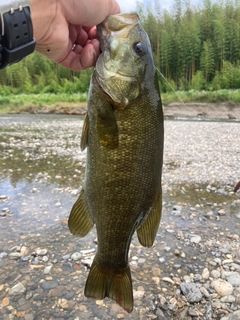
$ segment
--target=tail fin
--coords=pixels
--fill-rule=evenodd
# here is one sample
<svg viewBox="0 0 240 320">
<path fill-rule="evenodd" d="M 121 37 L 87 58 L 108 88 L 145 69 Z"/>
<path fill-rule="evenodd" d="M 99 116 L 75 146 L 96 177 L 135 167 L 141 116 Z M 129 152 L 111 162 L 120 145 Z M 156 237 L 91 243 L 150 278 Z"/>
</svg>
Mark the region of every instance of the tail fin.
<svg viewBox="0 0 240 320">
<path fill-rule="evenodd" d="M 115 270 L 101 265 L 96 262 L 96 256 L 91 267 L 88 277 L 85 288 L 85 296 L 91 298 L 99 300 L 103 299 L 107 297 L 117 302 L 123 309 L 129 313 L 131 313 L 133 306 L 133 300 L 132 283 L 130 270 L 129 266 L 123 269 Z"/>
</svg>

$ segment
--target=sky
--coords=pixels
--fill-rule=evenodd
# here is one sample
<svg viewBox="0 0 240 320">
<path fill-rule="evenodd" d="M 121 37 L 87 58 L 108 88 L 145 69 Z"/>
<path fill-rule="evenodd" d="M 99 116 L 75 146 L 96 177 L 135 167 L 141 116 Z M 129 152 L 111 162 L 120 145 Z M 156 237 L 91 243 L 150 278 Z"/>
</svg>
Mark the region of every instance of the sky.
<svg viewBox="0 0 240 320">
<path fill-rule="evenodd" d="M 117 0 L 120 6 L 122 12 L 127 12 L 136 11 L 136 0 Z M 164 9 L 168 10 L 171 9 L 173 6 L 174 0 L 159 0 L 160 7 L 163 11 Z M 203 0 L 190 0 L 190 3 L 195 7 L 197 7 L 203 3 Z M 150 2 L 154 0 L 140 0 L 139 2 L 145 3 L 149 1 Z M 217 0 L 212 0 L 212 2 L 217 2 Z"/>
</svg>

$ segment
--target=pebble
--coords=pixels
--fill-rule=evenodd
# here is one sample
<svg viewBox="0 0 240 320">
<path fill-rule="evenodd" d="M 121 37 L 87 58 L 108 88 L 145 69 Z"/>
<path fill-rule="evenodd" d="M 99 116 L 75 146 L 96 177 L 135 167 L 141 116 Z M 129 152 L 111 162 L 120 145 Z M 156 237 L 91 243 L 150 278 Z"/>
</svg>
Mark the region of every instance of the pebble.
<svg viewBox="0 0 240 320">
<path fill-rule="evenodd" d="M 44 290 L 49 290 L 54 288 L 58 286 L 58 282 L 54 280 L 47 280 L 49 281 L 44 281 L 40 283 L 41 288 Z"/>
<path fill-rule="evenodd" d="M 176 284 L 175 283 L 171 278 L 167 277 L 163 277 L 162 280 L 162 281 L 167 282 L 172 284 Z"/>
<path fill-rule="evenodd" d="M 209 278 L 210 274 L 209 270 L 207 269 L 209 268 L 204 268 L 202 273 L 202 277 L 205 281 L 206 280 Z"/>
<path fill-rule="evenodd" d="M 240 274 L 238 273 L 235 273 L 231 274 L 228 278 L 227 276 L 227 281 L 234 286 L 240 286 Z"/>
<path fill-rule="evenodd" d="M 232 294 L 233 292 L 233 285 L 226 281 L 221 279 L 218 279 L 211 282 L 211 285 L 217 293 L 221 296 L 227 296 Z"/>
<path fill-rule="evenodd" d="M 76 252 L 72 254 L 71 257 L 72 260 L 77 261 L 81 259 L 82 255 L 81 253 L 77 252 Z"/>
<path fill-rule="evenodd" d="M 21 294 L 27 291 L 26 290 L 26 289 L 23 284 L 19 282 L 20 283 L 18 283 L 12 287 L 9 291 L 9 295 L 16 295 Z"/>
<path fill-rule="evenodd" d="M 216 278 L 216 279 L 220 278 L 221 274 L 218 270 L 212 270 L 211 273 L 211 277 Z"/>
<path fill-rule="evenodd" d="M 240 318 L 240 310 L 234 312 L 233 313 L 228 315 L 221 318 L 221 320 L 239 320 Z"/>
<path fill-rule="evenodd" d="M 220 299 L 221 302 L 226 303 L 232 303 L 236 301 L 236 298 L 234 296 L 230 295 L 226 296 L 225 296 Z"/>
<path fill-rule="evenodd" d="M 191 237 L 190 242 L 193 243 L 197 244 L 200 243 L 201 239 L 202 238 L 198 235 Z"/>
<path fill-rule="evenodd" d="M 200 302 L 202 299 L 202 294 L 198 286 L 194 283 L 181 283 L 180 287 L 182 292 L 190 303 Z"/>
<path fill-rule="evenodd" d="M 0 259 L 6 258 L 8 255 L 6 252 L 0 252 Z"/>
<path fill-rule="evenodd" d="M 51 264 L 50 266 L 45 267 L 44 272 L 44 274 L 48 274 L 51 273 L 52 268 Z"/>
<path fill-rule="evenodd" d="M 46 249 L 37 249 L 36 252 L 37 255 L 40 256 L 45 256 L 47 254 L 48 250 Z"/>
</svg>

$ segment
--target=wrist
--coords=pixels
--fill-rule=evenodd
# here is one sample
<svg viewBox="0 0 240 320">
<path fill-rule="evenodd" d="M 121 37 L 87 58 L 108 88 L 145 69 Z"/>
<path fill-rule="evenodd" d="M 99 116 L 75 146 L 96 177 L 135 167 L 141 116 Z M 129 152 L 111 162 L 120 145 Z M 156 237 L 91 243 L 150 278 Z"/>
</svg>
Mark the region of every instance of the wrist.
<svg viewBox="0 0 240 320">
<path fill-rule="evenodd" d="M 37 44 L 43 40 L 48 38 L 48 35 L 52 32 L 50 31 L 52 23 L 54 20 L 56 15 L 57 5 L 57 0 L 30 0 L 31 8 L 31 15 L 33 26 L 34 37 L 36 40 Z"/>
</svg>

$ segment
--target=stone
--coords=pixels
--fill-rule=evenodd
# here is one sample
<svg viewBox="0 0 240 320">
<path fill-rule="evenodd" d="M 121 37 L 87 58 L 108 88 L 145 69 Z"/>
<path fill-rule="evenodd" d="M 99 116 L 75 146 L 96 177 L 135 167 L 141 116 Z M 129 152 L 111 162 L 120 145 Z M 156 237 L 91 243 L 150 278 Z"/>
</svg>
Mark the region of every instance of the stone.
<svg viewBox="0 0 240 320">
<path fill-rule="evenodd" d="M 206 280 L 208 279 L 210 274 L 208 268 L 204 268 L 202 273 L 202 277 L 205 281 Z"/>
<path fill-rule="evenodd" d="M 240 310 L 236 311 L 228 315 L 223 317 L 223 318 L 220 319 L 223 320 L 239 320 L 240 318 Z"/>
<path fill-rule="evenodd" d="M 230 296 L 225 296 L 220 299 L 221 302 L 226 303 L 232 303 L 236 301 L 236 298 L 232 295 L 228 295 Z"/>
<path fill-rule="evenodd" d="M 40 283 L 41 288 L 44 290 L 49 290 L 54 288 L 58 286 L 58 282 L 54 280 L 46 280 L 48 281 L 44 281 Z"/>
<path fill-rule="evenodd" d="M 212 281 L 211 285 L 218 294 L 223 297 L 223 296 L 227 296 L 232 294 L 233 290 L 233 288 L 232 284 L 226 281 L 221 279 L 217 279 L 217 280 Z"/>
<path fill-rule="evenodd" d="M 164 314 L 159 308 L 156 312 L 157 319 L 160 320 L 167 320 L 167 319 Z"/>
<path fill-rule="evenodd" d="M 81 259 L 82 255 L 80 252 L 76 252 L 72 254 L 71 257 L 72 260 L 77 261 Z"/>
<path fill-rule="evenodd" d="M 8 254 L 5 252 L 1 252 L 0 255 L 0 259 L 5 258 L 6 258 Z"/>
<path fill-rule="evenodd" d="M 221 273 L 217 270 L 212 270 L 211 273 L 211 277 L 215 278 L 216 279 L 217 279 L 221 277 Z"/>
<path fill-rule="evenodd" d="M 208 291 L 205 287 L 201 287 L 200 290 L 203 295 L 207 298 L 209 298 L 210 295 Z"/>
<path fill-rule="evenodd" d="M 235 273 L 231 274 L 228 278 L 227 276 L 227 281 L 234 286 L 240 286 L 240 274 L 238 273 Z"/>
<path fill-rule="evenodd" d="M 52 266 L 50 265 L 51 266 L 47 266 L 44 270 L 44 274 L 48 274 L 51 273 Z"/>
<path fill-rule="evenodd" d="M 24 287 L 22 283 L 18 283 L 9 290 L 9 295 L 16 295 L 21 294 L 26 292 L 26 288 Z"/>
<path fill-rule="evenodd" d="M 201 241 L 201 237 L 198 235 L 194 235 L 196 236 L 191 237 L 190 242 L 193 243 L 197 244 Z"/>
<path fill-rule="evenodd" d="M 165 262 L 165 258 L 163 257 L 159 258 L 160 265 L 161 264 Z"/>
<path fill-rule="evenodd" d="M 9 257 L 9 259 L 13 260 L 17 260 L 21 258 L 21 254 L 18 252 L 14 252 L 10 253 L 8 257 Z"/>
<path fill-rule="evenodd" d="M 180 287 L 182 292 L 187 299 L 190 303 L 199 302 L 200 302 L 202 298 L 202 294 L 200 290 L 196 284 L 194 283 L 181 283 Z"/>
<path fill-rule="evenodd" d="M 176 283 L 170 278 L 168 277 L 163 277 L 162 280 L 169 283 L 174 284 Z"/>
<path fill-rule="evenodd" d="M 37 255 L 40 256 L 45 256 L 47 254 L 48 250 L 46 249 L 37 249 L 36 252 Z"/>
</svg>

